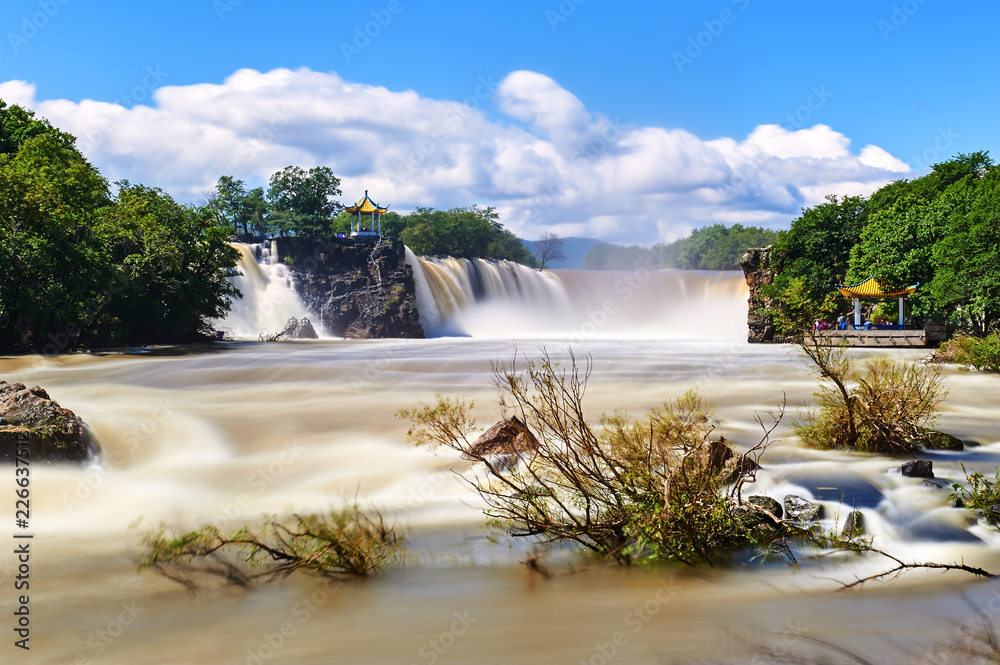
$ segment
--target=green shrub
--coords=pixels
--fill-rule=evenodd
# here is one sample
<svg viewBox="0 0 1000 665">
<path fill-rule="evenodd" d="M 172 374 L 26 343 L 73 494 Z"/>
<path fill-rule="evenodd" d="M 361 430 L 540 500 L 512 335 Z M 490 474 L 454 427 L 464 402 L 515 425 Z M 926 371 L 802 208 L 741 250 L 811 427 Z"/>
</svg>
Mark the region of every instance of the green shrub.
<svg viewBox="0 0 1000 665">
<path fill-rule="evenodd" d="M 935 355 L 935 361 L 958 364 L 966 367 L 984 371 L 1000 372 L 1000 335 L 995 332 L 986 337 L 978 338 L 961 335 L 941 344 Z"/>
<path fill-rule="evenodd" d="M 964 487 L 958 483 L 954 484 L 952 496 L 968 508 L 976 511 L 994 527 L 1000 530 L 1000 469 L 996 469 L 996 480 L 992 481 L 979 473 L 968 473 L 963 466 L 966 476 L 968 487 Z"/>
<path fill-rule="evenodd" d="M 794 431 L 808 445 L 822 449 L 849 448 L 862 452 L 897 455 L 915 452 L 929 425 L 933 424 L 940 403 L 947 394 L 939 369 L 896 361 L 883 356 L 866 361 L 863 371 L 857 371 L 841 347 L 820 347 L 816 341 L 802 343 L 825 383 L 814 395 L 817 405 L 792 423 Z"/>
<path fill-rule="evenodd" d="M 584 417 L 583 398 L 591 365 L 581 369 L 574 359 L 568 369 L 559 369 L 545 353 L 536 361 L 527 362 L 522 372 L 502 365 L 494 367 L 503 412 L 513 411 L 537 438 L 537 447 L 520 451 L 517 465 L 477 446 L 467 437 L 478 428 L 470 412 L 473 404 L 438 396 L 436 404 L 398 413 L 414 423 L 408 434 L 415 444 L 449 448 L 478 463 L 479 475 L 467 479 L 485 501 L 485 515 L 513 536 L 534 537 L 545 543 L 571 542 L 603 558 L 621 563 L 678 561 L 689 564 L 725 561 L 735 550 L 750 546 L 768 547 L 791 532 L 767 521 L 760 511 L 739 501 L 739 490 L 751 466 L 744 457 L 733 454 L 723 440 L 712 441 L 714 408 L 692 390 L 635 420 L 622 413 L 602 416 L 599 428 L 591 427 Z M 756 458 L 763 451 L 780 416 L 749 455 Z"/>
<path fill-rule="evenodd" d="M 187 533 L 168 535 L 163 528 L 146 536 L 143 541 L 146 551 L 140 563 L 140 569 L 152 569 L 192 589 L 198 587 L 197 578 L 204 575 L 221 577 L 230 585 L 247 586 L 260 577 L 268 581 L 300 571 L 338 580 L 368 575 L 381 567 L 394 562 L 400 555 L 401 540 L 378 510 L 363 511 L 355 505 L 343 510 L 322 514 L 295 515 L 284 521 L 269 520 L 256 530 L 245 527 L 224 536 L 216 526 L 208 525 Z"/>
</svg>

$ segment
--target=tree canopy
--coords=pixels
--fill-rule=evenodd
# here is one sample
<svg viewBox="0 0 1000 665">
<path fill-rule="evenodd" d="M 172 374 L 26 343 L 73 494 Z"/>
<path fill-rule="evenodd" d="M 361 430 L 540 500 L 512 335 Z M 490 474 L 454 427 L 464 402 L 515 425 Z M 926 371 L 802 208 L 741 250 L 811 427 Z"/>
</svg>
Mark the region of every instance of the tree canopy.
<svg viewBox="0 0 1000 665">
<path fill-rule="evenodd" d="M 223 316 L 235 291 L 225 277 L 236 266 L 237 254 L 227 243 L 228 231 L 207 210 L 178 204 L 161 191 L 121 181 L 117 197 L 110 196 L 108 181 L 75 149 L 75 138 L 34 117 L 33 112 L 0 103 L 0 265 L 4 265 L 4 278 L 0 283 L 0 352 L 63 353 L 77 348 L 191 341 L 211 332 L 211 319 Z"/>
<path fill-rule="evenodd" d="M 693 230 L 689 236 L 667 244 L 656 244 L 649 248 L 638 246 L 596 245 L 585 259 L 584 268 L 599 270 L 623 270 L 672 268 L 695 270 L 740 270 L 739 259 L 749 248 L 766 246 L 774 242 L 779 232 L 753 226 L 744 226 L 738 223 L 731 226 L 716 224 Z"/>
<path fill-rule="evenodd" d="M 921 285 L 909 299 L 909 312 L 914 318 L 945 321 L 980 335 L 1000 327 L 1000 171 L 986 152 L 979 151 L 933 165 L 931 173 L 912 180 L 898 180 L 877 190 L 869 197 L 828 198 L 825 204 L 804 210 L 775 244 L 772 262 L 778 272 L 770 293 L 780 300 L 783 289 L 795 278 L 804 278 L 810 299 L 817 304 L 833 292 L 837 284 L 857 283 L 871 276 L 887 286 Z M 839 306 L 846 311 L 846 301 Z"/>
</svg>

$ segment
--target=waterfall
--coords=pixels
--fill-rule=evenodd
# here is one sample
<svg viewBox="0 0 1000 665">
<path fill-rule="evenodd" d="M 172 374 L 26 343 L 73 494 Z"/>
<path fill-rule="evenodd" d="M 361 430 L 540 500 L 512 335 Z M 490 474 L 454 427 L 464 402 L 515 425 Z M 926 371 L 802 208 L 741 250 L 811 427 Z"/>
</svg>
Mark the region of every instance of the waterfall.
<svg viewBox="0 0 1000 665">
<path fill-rule="evenodd" d="M 428 336 L 449 336 L 464 335 L 482 337 L 547 336 L 582 338 L 628 335 L 700 338 L 705 337 L 746 337 L 748 288 L 741 272 L 729 271 L 639 270 L 630 272 L 566 270 L 535 271 L 519 264 L 502 261 L 418 257 L 406 249 L 407 262 L 412 266 L 417 287 L 417 302 L 422 327 Z"/>
<path fill-rule="evenodd" d="M 240 274 L 231 278 L 231 283 L 242 293 L 243 297 L 233 299 L 232 306 L 224 321 L 219 322 L 218 327 L 237 337 L 257 339 L 263 333 L 275 333 L 281 331 L 290 319 L 308 317 L 307 308 L 294 289 L 288 267 L 276 260 L 273 240 L 255 244 L 232 243 L 239 252 L 240 258 L 237 267 Z"/>
</svg>

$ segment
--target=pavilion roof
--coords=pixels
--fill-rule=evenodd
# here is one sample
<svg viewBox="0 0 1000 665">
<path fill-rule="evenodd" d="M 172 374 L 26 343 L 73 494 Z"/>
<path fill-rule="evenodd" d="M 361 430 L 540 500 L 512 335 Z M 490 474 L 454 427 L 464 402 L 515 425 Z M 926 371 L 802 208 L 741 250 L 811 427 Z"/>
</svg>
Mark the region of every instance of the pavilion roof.
<svg viewBox="0 0 1000 665">
<path fill-rule="evenodd" d="M 388 211 L 388 206 L 382 208 L 376 203 L 374 203 L 369 197 L 367 189 L 363 198 L 360 200 L 353 206 L 346 207 L 345 210 L 350 213 L 384 213 Z"/>
<path fill-rule="evenodd" d="M 895 288 L 886 288 L 873 278 L 870 277 L 859 283 L 848 286 L 839 286 L 838 288 L 841 294 L 847 297 L 896 297 L 911 294 L 915 292 L 919 284 Z"/>
</svg>

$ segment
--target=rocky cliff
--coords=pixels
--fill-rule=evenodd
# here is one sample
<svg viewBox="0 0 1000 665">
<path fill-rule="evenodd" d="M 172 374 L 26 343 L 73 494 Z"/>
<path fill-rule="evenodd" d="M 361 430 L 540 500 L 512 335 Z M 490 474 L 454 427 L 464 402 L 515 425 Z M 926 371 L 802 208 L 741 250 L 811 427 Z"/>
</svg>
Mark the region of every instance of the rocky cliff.
<svg viewBox="0 0 1000 665">
<path fill-rule="evenodd" d="M 776 274 L 771 265 L 771 246 L 761 248 L 751 248 L 741 258 L 739 262 L 743 270 L 749 290 L 748 311 L 748 343 L 784 343 L 793 341 L 791 336 L 778 334 L 768 314 L 777 307 L 777 303 L 762 293 L 763 287 L 772 283 Z"/>
<path fill-rule="evenodd" d="M 323 326 L 328 334 L 350 338 L 423 338 L 424 334 L 418 319 L 413 272 L 406 263 L 404 246 L 398 242 L 366 243 L 340 239 L 308 240 L 281 237 L 277 242 L 277 259 L 289 266 L 297 291 L 311 313 Z"/>
</svg>

